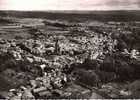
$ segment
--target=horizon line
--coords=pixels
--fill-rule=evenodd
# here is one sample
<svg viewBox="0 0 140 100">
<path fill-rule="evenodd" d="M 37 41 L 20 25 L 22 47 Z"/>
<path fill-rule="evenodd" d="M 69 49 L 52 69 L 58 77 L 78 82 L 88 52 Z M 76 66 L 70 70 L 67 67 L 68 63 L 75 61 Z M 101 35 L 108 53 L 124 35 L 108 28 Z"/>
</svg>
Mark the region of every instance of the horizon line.
<svg viewBox="0 0 140 100">
<path fill-rule="evenodd" d="M 114 10 L 116 9 L 108 10 L 7 10 L 3 9 L 5 10 L 1 9 L 0 10 L 1 11 L 11 11 L 24 12 L 50 12 L 48 11 L 56 12 L 60 12 L 67 11 L 71 12 L 69 11 L 78 12 L 82 12 L 86 11 L 84 12 L 89 11 L 89 12 L 96 11 L 140 11 L 140 9 L 133 10 L 129 10 L 128 8 L 128 10 L 124 9 L 125 10 L 121 9 L 117 10 L 118 9 Z"/>
</svg>

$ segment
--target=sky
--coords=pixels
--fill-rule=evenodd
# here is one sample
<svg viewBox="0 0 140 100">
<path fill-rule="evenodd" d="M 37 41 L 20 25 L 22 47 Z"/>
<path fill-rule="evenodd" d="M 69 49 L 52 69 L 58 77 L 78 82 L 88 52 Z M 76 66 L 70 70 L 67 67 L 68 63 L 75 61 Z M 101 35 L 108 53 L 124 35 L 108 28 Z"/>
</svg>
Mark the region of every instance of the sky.
<svg viewBox="0 0 140 100">
<path fill-rule="evenodd" d="M 26 10 L 24 11 L 33 10 L 140 10 L 140 0 L 0 0 L 0 10 Z"/>
</svg>

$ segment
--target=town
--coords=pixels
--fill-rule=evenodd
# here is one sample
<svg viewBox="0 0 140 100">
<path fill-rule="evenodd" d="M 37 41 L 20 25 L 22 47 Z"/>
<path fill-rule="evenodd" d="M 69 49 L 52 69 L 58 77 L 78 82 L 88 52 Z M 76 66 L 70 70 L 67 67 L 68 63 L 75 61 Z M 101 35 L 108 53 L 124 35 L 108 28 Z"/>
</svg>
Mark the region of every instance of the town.
<svg viewBox="0 0 140 100">
<path fill-rule="evenodd" d="M 140 86 L 140 67 L 139 69 L 140 63 L 140 21 L 130 21 L 126 22 L 118 21 L 84 21 L 77 22 L 59 19 L 54 20 L 50 19 L 42 18 L 22 18 L 7 16 L 9 17 L 0 17 L 0 83 L 0 98 L 13 100 L 18 99 L 62 99 L 88 99 L 114 99 L 120 98 L 124 99 L 129 98 L 140 98 L 139 92 Z"/>
</svg>

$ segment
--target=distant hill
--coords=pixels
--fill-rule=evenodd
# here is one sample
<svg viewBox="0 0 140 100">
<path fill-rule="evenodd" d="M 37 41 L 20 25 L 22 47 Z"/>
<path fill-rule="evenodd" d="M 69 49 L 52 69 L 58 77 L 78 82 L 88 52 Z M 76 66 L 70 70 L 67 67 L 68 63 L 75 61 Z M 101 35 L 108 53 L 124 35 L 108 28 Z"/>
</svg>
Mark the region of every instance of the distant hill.
<svg viewBox="0 0 140 100">
<path fill-rule="evenodd" d="M 49 19 L 54 20 L 58 19 L 59 20 L 78 21 L 96 20 L 101 21 L 140 21 L 140 11 L 45 11 L 47 12 L 43 11 L 0 11 L 0 16 L 9 16 L 23 18 L 45 18 Z"/>
<path fill-rule="evenodd" d="M 0 24 L 10 24 L 14 22 L 12 21 L 11 20 L 0 17 Z"/>
</svg>

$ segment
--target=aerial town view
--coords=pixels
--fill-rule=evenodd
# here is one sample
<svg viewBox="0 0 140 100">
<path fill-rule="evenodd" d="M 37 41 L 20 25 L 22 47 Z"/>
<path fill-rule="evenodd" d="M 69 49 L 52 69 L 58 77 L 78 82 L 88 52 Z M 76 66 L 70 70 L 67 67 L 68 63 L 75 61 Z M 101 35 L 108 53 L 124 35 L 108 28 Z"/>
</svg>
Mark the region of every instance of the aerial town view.
<svg viewBox="0 0 140 100">
<path fill-rule="evenodd" d="M 20 11 L 1 10 L 0 13 L 0 99 L 16 100 L 47 99 L 140 99 L 140 10 L 131 10 L 101 11 L 75 11 L 71 10 L 67 11 Z"/>
</svg>

